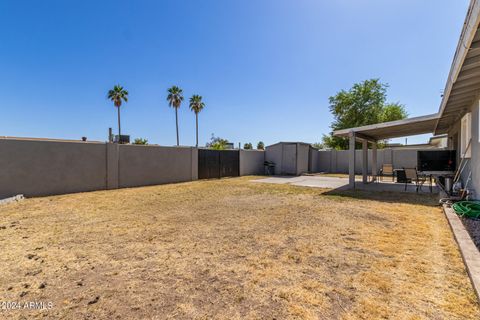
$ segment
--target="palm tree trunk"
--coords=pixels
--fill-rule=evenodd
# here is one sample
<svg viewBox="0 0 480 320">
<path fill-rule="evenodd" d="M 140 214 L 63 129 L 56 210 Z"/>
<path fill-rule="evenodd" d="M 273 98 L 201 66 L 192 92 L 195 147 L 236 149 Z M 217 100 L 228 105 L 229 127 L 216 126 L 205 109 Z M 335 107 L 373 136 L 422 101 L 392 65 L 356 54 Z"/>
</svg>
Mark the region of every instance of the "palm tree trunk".
<svg viewBox="0 0 480 320">
<path fill-rule="evenodd" d="M 196 146 L 198 149 L 198 113 L 196 113 Z"/>
<path fill-rule="evenodd" d="M 176 122 L 176 134 L 177 142 L 177 146 L 179 146 L 179 136 L 178 121 L 178 108 L 175 108 Z"/>
<path fill-rule="evenodd" d="M 120 140 L 121 132 L 121 128 L 120 113 L 120 107 L 117 107 L 118 117 L 118 126 L 119 142 Z"/>
</svg>

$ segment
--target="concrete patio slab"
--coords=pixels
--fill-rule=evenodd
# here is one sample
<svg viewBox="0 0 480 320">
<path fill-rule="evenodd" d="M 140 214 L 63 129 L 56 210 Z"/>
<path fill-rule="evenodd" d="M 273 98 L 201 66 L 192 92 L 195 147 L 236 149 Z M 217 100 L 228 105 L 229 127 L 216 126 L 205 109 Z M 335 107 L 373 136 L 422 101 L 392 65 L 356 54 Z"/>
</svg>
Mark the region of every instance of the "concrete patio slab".
<svg viewBox="0 0 480 320">
<path fill-rule="evenodd" d="M 349 182 L 348 178 L 333 177 L 321 176 L 317 175 L 313 176 L 303 175 L 305 176 L 275 176 L 254 180 L 252 182 L 283 184 L 288 184 L 298 186 L 313 187 L 317 188 L 332 189 L 345 190 L 349 188 Z M 416 192 L 415 186 L 411 184 L 407 186 L 407 190 L 405 190 L 405 185 L 401 183 L 384 182 L 363 184 L 360 178 L 356 178 L 355 187 L 358 190 L 372 191 L 411 192 Z M 431 193 L 428 185 L 422 187 L 419 193 Z M 438 193 L 438 188 L 434 185 L 431 192 Z"/>
</svg>

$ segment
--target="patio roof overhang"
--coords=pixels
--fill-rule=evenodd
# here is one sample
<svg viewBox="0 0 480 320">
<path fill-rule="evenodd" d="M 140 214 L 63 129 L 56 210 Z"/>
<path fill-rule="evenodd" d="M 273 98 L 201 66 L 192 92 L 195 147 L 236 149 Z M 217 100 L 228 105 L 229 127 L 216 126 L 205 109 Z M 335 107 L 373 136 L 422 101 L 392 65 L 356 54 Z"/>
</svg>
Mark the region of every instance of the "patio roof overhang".
<svg viewBox="0 0 480 320">
<path fill-rule="evenodd" d="M 445 88 L 439 112 L 439 118 L 435 128 L 435 134 L 447 133 L 452 125 L 456 123 L 461 118 L 480 95 L 480 31 L 479 27 L 480 19 L 480 1 L 476 0 L 472 0 L 470 4 L 451 67 Z"/>
<path fill-rule="evenodd" d="M 353 133 L 357 140 L 366 140 L 372 142 L 380 140 L 415 135 L 419 134 L 432 133 L 434 132 L 436 124 L 438 120 L 438 114 L 425 115 L 427 116 L 414 117 L 402 120 L 381 123 L 334 131 L 333 136 L 350 137 Z"/>
</svg>

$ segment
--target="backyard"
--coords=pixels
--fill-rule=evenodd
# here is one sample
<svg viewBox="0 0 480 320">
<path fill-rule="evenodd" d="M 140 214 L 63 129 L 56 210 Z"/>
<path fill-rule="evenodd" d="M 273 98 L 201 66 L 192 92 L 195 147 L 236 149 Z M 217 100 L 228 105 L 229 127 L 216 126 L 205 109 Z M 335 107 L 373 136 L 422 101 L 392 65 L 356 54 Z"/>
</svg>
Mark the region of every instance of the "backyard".
<svg viewBox="0 0 480 320">
<path fill-rule="evenodd" d="M 256 176 L 229 179 L 204 181 L 37 198 L 0 206 L 0 242 L 2 250 L 0 257 L 0 296 L 2 301 L 32 301 L 53 302 L 53 308 L 45 310 L 0 310 L 0 317 L 16 318 L 37 317 L 82 319 L 131 318 L 158 318 L 239 319 L 243 318 L 356 319 L 388 318 L 407 319 L 471 319 L 480 317 L 480 309 L 446 219 L 432 195 L 349 192 L 337 193 L 323 189 L 251 182 Z"/>
</svg>

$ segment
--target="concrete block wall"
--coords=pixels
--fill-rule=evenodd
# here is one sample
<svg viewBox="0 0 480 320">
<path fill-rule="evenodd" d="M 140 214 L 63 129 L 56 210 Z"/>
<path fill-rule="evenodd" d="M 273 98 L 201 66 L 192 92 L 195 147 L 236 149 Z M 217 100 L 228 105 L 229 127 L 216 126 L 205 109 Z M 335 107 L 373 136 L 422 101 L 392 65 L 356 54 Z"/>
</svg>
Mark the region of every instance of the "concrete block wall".
<svg viewBox="0 0 480 320">
<path fill-rule="evenodd" d="M 336 161 L 335 157 L 336 153 L 335 151 L 318 151 L 318 157 L 317 172 L 336 172 L 336 168 L 335 167 Z"/>
<path fill-rule="evenodd" d="M 105 145 L 106 147 L 106 167 L 107 175 L 106 179 L 107 183 L 107 189 L 115 189 L 119 188 L 119 149 L 120 145 L 116 144 L 109 143 Z"/>
<path fill-rule="evenodd" d="M 390 148 L 386 149 L 379 149 L 377 152 L 377 168 L 379 171 L 383 164 L 392 164 L 394 168 L 413 168 L 417 166 L 417 149 L 393 149 Z M 318 172 L 341 173 L 348 173 L 349 151 L 347 150 L 320 150 L 318 158 Z M 355 161 L 355 170 L 356 174 L 361 174 L 362 166 L 362 150 L 356 150 Z M 368 169 L 371 174 L 372 168 L 372 151 L 368 149 Z"/>
<path fill-rule="evenodd" d="M 319 167 L 320 163 L 319 158 L 320 154 L 319 154 L 318 150 L 314 149 L 315 148 L 310 148 L 309 157 L 309 172 L 319 172 L 321 171 Z"/>
<path fill-rule="evenodd" d="M 120 145 L 108 143 L 52 140 L 0 138 L 0 199 L 20 194 L 30 197 L 129 187 L 177 182 L 190 181 L 198 179 L 198 149 L 190 147 L 173 147 Z"/>
<path fill-rule="evenodd" d="M 417 167 L 417 150 L 394 150 L 396 149 L 392 150 L 392 163 L 394 168 L 413 168 Z"/>
<path fill-rule="evenodd" d="M 240 176 L 251 175 L 263 175 L 265 170 L 264 167 L 265 155 L 265 151 L 261 150 L 240 150 L 239 160 L 240 164 Z"/>
<path fill-rule="evenodd" d="M 5 138 L 0 138 L 0 199 L 22 194 L 28 197 L 41 196 L 130 187 L 153 185 L 198 180 L 198 149 L 191 147 L 173 147 L 134 145 L 120 145 L 111 143 L 52 140 Z M 264 171 L 265 152 L 258 150 L 240 150 L 240 175 L 263 175 Z"/>
<path fill-rule="evenodd" d="M 39 196 L 105 189 L 114 186 L 107 183 L 107 151 L 105 143 L 92 143 L 76 142 L 0 139 L 0 199 L 20 194 L 27 196 Z"/>
<path fill-rule="evenodd" d="M 194 172 L 195 168 L 194 163 L 198 163 L 198 157 L 196 148 L 186 147 L 168 147 L 137 145 L 119 145 L 119 171 L 119 188 L 162 184 L 189 181 L 198 179 L 198 171 Z"/>
</svg>

